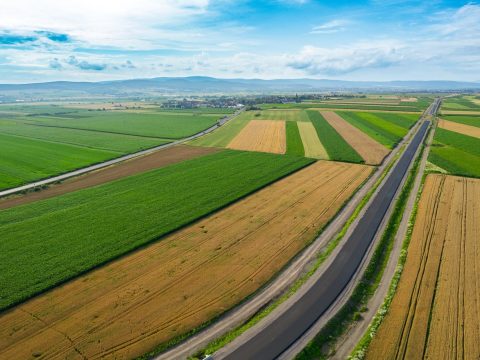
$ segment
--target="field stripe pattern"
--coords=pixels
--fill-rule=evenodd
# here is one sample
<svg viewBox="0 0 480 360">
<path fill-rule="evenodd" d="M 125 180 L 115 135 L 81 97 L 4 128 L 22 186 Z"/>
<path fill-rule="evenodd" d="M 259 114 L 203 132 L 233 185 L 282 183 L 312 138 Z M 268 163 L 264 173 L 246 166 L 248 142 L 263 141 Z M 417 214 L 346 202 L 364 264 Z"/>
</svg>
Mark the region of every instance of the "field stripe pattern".
<svg viewBox="0 0 480 360">
<path fill-rule="evenodd" d="M 440 128 L 459 133 L 465 135 L 480 138 L 480 127 L 472 126 L 442 119 L 438 119 L 438 125 Z"/>
<path fill-rule="evenodd" d="M 315 128 L 311 122 L 297 122 L 298 126 L 305 151 L 305 156 L 308 157 L 320 159 L 328 159 L 328 155 L 324 147 L 320 141 L 317 134 Z"/>
<path fill-rule="evenodd" d="M 232 149 L 241 150 L 265 152 L 284 154 L 286 150 L 286 134 L 285 121 L 269 120 L 251 120 L 229 144 L 227 147 Z"/>
<path fill-rule="evenodd" d="M 286 264 L 290 258 L 307 245 L 371 172 L 371 168 L 366 166 L 320 161 L 182 230 L 170 235 L 163 240 L 51 291 L 11 310 L 0 317 L 0 358 L 29 358 L 35 353 L 52 360 L 83 356 L 87 358 L 134 358 L 220 314 L 260 287 Z"/>
<path fill-rule="evenodd" d="M 419 205 L 417 217 L 408 251 L 408 255 L 399 284 L 388 313 L 373 340 L 367 354 L 367 359 L 480 359 L 480 247 L 478 243 L 480 232 L 480 225 L 478 221 L 480 214 L 480 180 L 441 175 L 428 175 Z"/>
<path fill-rule="evenodd" d="M 361 131 L 341 118 L 339 115 L 331 111 L 321 111 L 322 115 L 329 123 L 357 152 L 368 164 L 380 164 L 389 151 L 382 145 L 378 143 Z"/>
</svg>

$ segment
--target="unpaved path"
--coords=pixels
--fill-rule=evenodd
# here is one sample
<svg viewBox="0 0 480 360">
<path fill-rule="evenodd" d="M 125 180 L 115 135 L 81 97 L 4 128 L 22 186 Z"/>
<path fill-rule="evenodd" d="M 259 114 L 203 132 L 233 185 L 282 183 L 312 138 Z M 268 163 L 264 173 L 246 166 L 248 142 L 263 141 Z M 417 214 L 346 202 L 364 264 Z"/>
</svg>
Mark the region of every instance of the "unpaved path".
<svg viewBox="0 0 480 360">
<path fill-rule="evenodd" d="M 325 119 L 357 152 L 365 161 L 368 164 L 380 164 L 389 152 L 387 148 L 377 142 L 360 130 L 346 121 L 337 114 L 331 111 L 319 111 Z"/>
<path fill-rule="evenodd" d="M 193 147 L 184 145 L 178 145 L 173 147 L 168 148 L 143 156 L 134 158 L 124 162 L 117 164 L 70 179 L 62 183 L 52 185 L 48 188 L 41 191 L 27 193 L 23 195 L 16 195 L 12 197 L 4 198 L 0 198 L 0 210 L 16 206 L 25 204 L 82 189 L 98 185 L 128 176 L 154 169 L 185 160 L 201 156 L 218 151 L 218 149 L 212 148 Z"/>
</svg>

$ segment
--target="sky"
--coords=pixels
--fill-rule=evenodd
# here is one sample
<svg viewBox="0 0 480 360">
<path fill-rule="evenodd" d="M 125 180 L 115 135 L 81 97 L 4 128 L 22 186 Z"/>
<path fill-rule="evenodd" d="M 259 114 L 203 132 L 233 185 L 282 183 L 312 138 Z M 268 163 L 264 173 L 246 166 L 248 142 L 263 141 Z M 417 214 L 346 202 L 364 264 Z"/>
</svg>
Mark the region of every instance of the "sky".
<svg viewBox="0 0 480 360">
<path fill-rule="evenodd" d="M 459 1 L 360 0 L 356 1 L 271 0 L 267 1 L 197 0 L 4 0 L 0 12 L 0 83 L 20 83 L 64 80 L 75 81 L 94 81 L 171 76 L 210 76 L 222 78 L 259 78 L 263 79 L 302 78 L 378 81 L 401 80 L 439 80 L 480 81 L 480 3 Z"/>
</svg>

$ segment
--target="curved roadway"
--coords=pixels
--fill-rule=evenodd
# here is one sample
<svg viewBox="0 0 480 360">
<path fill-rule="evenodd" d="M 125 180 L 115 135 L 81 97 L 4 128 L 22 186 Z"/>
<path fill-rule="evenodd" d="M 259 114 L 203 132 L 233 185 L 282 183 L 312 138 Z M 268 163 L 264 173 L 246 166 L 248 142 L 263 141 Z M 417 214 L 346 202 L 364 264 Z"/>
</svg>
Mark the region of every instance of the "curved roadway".
<svg viewBox="0 0 480 360">
<path fill-rule="evenodd" d="M 424 121 L 401 157 L 390 173 L 388 177 L 373 199 L 361 220 L 353 231 L 336 257 L 316 283 L 290 308 L 279 316 L 264 328 L 261 332 L 250 338 L 222 358 L 232 360 L 261 359 L 265 360 L 277 358 L 301 337 L 324 313 L 342 293 L 356 273 L 373 240 L 382 221 L 413 159 L 417 149 L 421 143 L 429 126 L 430 121 Z M 436 100 L 427 113 L 431 115 L 435 114 L 440 102 Z"/>
</svg>

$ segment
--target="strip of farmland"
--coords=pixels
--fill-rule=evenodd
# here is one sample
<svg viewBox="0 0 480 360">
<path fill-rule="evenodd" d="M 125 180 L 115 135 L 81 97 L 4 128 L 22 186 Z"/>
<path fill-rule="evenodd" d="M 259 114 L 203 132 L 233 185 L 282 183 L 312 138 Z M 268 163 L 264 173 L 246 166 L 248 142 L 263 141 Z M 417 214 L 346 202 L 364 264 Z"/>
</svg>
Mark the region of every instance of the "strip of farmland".
<svg viewBox="0 0 480 360">
<path fill-rule="evenodd" d="M 380 164 L 389 152 L 386 148 L 355 127 L 344 120 L 334 112 L 328 111 L 322 111 L 321 114 L 329 123 L 357 152 L 368 164 Z"/>
<path fill-rule="evenodd" d="M 328 155 L 324 147 L 320 141 L 317 134 L 315 128 L 311 122 L 297 122 L 298 126 L 305 151 L 305 156 L 313 158 L 324 159 L 329 159 Z"/>
<path fill-rule="evenodd" d="M 459 123 L 441 119 L 438 120 L 438 125 L 440 128 L 459 133 L 465 135 L 480 138 L 480 127 L 472 126 Z"/>
<path fill-rule="evenodd" d="M 297 126 L 297 122 L 293 121 L 287 121 L 286 124 L 286 128 L 287 154 L 302 156 L 306 155 L 305 154 L 304 145 L 301 137 L 299 131 L 299 127 Z"/>
<path fill-rule="evenodd" d="M 225 150 L 105 184 L 29 204 L 0 211 L 0 308 L 5 308 L 45 290 L 92 268 L 146 244 L 158 240 L 168 233 L 216 210 L 312 162 L 310 159 L 261 153 L 229 151 Z"/>
<path fill-rule="evenodd" d="M 480 254 L 478 241 L 480 209 L 480 180 L 441 175 L 429 175 L 426 180 L 402 276 L 388 313 L 375 336 L 367 353 L 367 359 L 480 359 L 480 282 Z"/>
<path fill-rule="evenodd" d="M 288 262 L 290 258 L 307 245 L 372 171 L 367 166 L 327 162 L 318 162 L 182 230 L 172 234 L 161 241 L 64 285 L 15 308 L 0 317 L 0 357 L 28 358 L 35 353 L 47 358 L 67 358 L 81 355 L 87 358 L 109 357 L 133 358 L 176 336 L 183 334 L 225 311 L 259 288 Z"/>
<path fill-rule="evenodd" d="M 286 136 L 285 121 L 268 120 L 253 120 L 248 123 L 234 139 L 229 143 L 227 147 L 232 149 L 241 150 L 265 152 L 284 154 L 286 150 Z"/>
<path fill-rule="evenodd" d="M 183 145 L 178 145 L 173 147 L 164 149 L 153 153 L 126 161 L 109 167 L 85 174 L 85 175 L 69 179 L 59 184 L 55 184 L 41 191 L 30 192 L 22 195 L 5 198 L 0 198 L 0 209 L 4 209 L 29 203 L 36 201 L 45 199 L 82 189 L 91 187 L 129 176 L 141 173 L 182 161 L 202 156 L 219 150 L 212 148 L 194 147 Z"/>
</svg>

